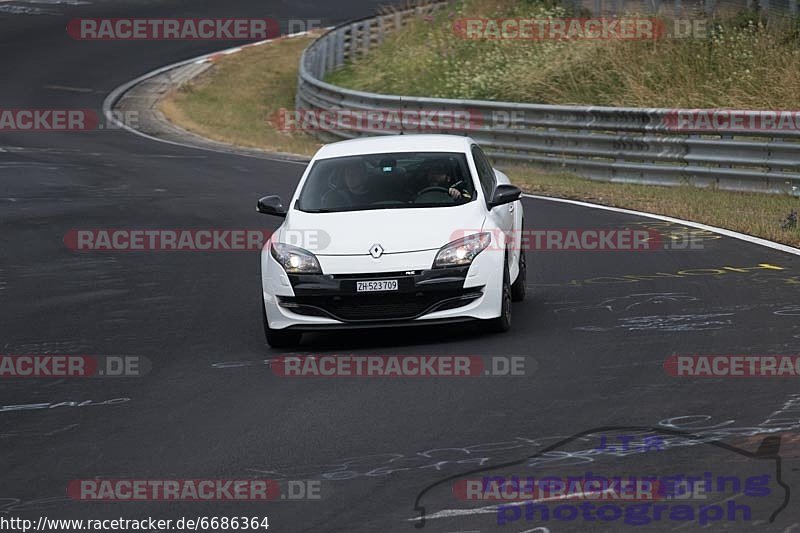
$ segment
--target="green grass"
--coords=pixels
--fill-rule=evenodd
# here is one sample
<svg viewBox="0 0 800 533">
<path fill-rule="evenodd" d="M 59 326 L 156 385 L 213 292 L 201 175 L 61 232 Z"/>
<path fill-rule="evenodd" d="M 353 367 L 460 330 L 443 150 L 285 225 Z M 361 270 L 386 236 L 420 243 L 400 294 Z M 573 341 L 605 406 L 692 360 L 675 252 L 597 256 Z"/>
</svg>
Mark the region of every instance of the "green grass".
<svg viewBox="0 0 800 533">
<path fill-rule="evenodd" d="M 361 59 L 330 75 L 326 80 L 341 86 L 380 93 L 538 103 L 658 107 L 731 107 L 745 109 L 797 109 L 800 104 L 800 45 L 797 26 L 792 23 L 767 27 L 745 14 L 709 25 L 708 39 L 662 39 L 654 41 L 594 40 L 557 41 L 507 40 L 467 40 L 455 35 L 453 22 L 463 18 L 527 17 L 531 18 L 566 17 L 571 15 L 561 7 L 549 7 L 551 2 L 532 0 L 463 0 L 453 8 L 446 8 L 434 17 L 416 20 Z"/>
</svg>

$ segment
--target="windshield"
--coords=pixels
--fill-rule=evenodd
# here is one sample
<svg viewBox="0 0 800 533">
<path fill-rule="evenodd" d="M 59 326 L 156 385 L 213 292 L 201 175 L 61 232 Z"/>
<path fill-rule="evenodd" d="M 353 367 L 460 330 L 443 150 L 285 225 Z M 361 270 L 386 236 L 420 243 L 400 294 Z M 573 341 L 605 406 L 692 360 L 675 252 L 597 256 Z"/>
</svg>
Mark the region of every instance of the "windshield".
<svg viewBox="0 0 800 533">
<path fill-rule="evenodd" d="M 296 206 L 299 210 L 307 212 L 335 212 L 374 209 L 436 207 L 454 206 L 474 200 L 476 196 L 474 184 L 468 169 L 465 155 L 461 153 L 397 153 L 361 155 L 319 160 L 313 166 L 303 187 Z"/>
</svg>

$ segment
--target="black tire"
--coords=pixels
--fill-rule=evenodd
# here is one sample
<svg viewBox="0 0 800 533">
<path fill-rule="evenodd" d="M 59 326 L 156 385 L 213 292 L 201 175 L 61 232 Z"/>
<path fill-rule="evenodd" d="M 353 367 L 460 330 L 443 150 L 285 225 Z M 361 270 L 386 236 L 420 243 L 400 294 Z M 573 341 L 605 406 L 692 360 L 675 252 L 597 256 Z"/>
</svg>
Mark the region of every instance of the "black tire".
<svg viewBox="0 0 800 533">
<path fill-rule="evenodd" d="M 512 301 L 516 302 L 523 301 L 525 298 L 527 290 L 526 284 L 527 272 L 525 251 L 521 249 L 518 263 L 519 267 L 519 273 L 515 281 L 511 287 L 511 295 Z"/>
<path fill-rule="evenodd" d="M 302 333 L 294 331 L 276 330 L 270 328 L 267 318 L 264 304 L 262 299 L 261 305 L 263 326 L 267 344 L 273 348 L 288 348 L 297 346 L 302 338 Z"/>
<path fill-rule="evenodd" d="M 504 269 L 502 291 L 502 299 L 501 312 L 500 316 L 489 321 L 489 328 L 491 332 L 498 333 L 506 332 L 511 328 L 512 308 L 512 299 L 510 277 L 508 266 L 506 260 Z"/>
</svg>

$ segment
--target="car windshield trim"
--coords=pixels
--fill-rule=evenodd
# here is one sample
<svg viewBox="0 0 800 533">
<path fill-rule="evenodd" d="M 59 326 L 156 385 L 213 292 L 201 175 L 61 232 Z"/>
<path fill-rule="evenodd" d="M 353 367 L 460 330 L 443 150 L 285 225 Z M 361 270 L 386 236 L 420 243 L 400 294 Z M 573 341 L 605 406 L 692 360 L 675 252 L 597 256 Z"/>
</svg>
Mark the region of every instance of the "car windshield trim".
<svg viewBox="0 0 800 533">
<path fill-rule="evenodd" d="M 429 209 L 443 207 L 455 207 L 474 201 L 477 197 L 474 179 L 468 167 L 466 154 L 462 152 L 401 152 L 395 153 L 362 154 L 323 159 L 315 161 L 306 178 L 294 206 L 296 210 L 308 213 L 328 213 L 357 211 L 411 209 Z"/>
<path fill-rule="evenodd" d="M 438 204 L 414 204 L 410 205 L 399 205 L 397 206 L 385 205 L 365 206 L 342 209 L 330 209 L 326 208 L 318 209 L 303 209 L 299 207 L 295 208 L 304 213 L 314 214 L 337 213 L 380 210 L 414 209 L 423 208 L 427 209 L 434 208 L 451 208 L 464 206 L 465 204 L 442 205 Z"/>
</svg>

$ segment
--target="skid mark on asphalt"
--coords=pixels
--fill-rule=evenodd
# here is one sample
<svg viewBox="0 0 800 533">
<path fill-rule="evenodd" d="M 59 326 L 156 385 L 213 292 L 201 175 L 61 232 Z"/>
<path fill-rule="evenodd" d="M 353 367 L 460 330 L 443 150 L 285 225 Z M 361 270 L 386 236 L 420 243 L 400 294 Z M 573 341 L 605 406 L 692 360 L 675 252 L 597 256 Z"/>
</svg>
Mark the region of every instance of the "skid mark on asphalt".
<svg viewBox="0 0 800 533">
<path fill-rule="evenodd" d="M 749 275 L 746 279 L 754 283 L 779 282 L 790 285 L 800 285 L 800 276 L 790 276 L 789 268 L 767 263 L 760 263 L 755 266 L 742 267 L 724 266 L 718 266 L 711 268 L 685 269 L 674 272 L 660 272 L 641 274 L 624 274 L 617 276 L 603 276 L 557 283 L 538 283 L 528 284 L 527 287 L 533 290 L 543 287 L 581 287 L 585 285 L 613 285 L 670 280 L 686 280 L 691 279 L 706 280 L 710 278 L 715 280 L 736 278 L 743 274 Z M 771 276 L 767 278 L 762 277 L 766 270 Z"/>
<path fill-rule="evenodd" d="M 79 424 L 75 423 L 74 424 L 70 424 L 51 431 L 27 430 L 11 430 L 0 432 L 0 440 L 7 440 L 16 438 L 35 439 L 51 437 L 63 433 L 67 432 L 79 427 Z"/>
<path fill-rule="evenodd" d="M 80 408 L 90 406 L 101 406 L 114 405 L 130 402 L 132 398 L 122 397 L 98 401 L 90 400 L 86 400 L 76 401 L 72 400 L 59 402 L 46 402 L 29 404 L 7 405 L 0 406 L 0 413 L 9 412 L 30 411 L 32 410 L 39 411 L 65 407 Z"/>
<path fill-rule="evenodd" d="M 731 318 L 722 318 L 733 316 L 735 313 L 712 313 L 708 314 L 697 314 L 654 316 L 628 317 L 619 319 L 620 324 L 608 327 L 594 326 L 590 325 L 573 328 L 580 331 L 601 332 L 610 331 L 614 329 L 623 329 L 629 331 L 654 331 L 677 332 L 717 330 L 732 325 Z"/>
<path fill-rule="evenodd" d="M 47 89 L 63 91 L 79 93 L 90 93 L 94 90 L 90 88 L 85 88 L 73 87 L 57 85 L 44 85 L 43 87 Z"/>
<path fill-rule="evenodd" d="M 30 354 L 57 355 L 75 353 L 80 353 L 89 349 L 89 345 L 70 341 L 27 341 L 23 342 L 5 342 L 0 349 L 0 354 L 7 355 Z"/>
<path fill-rule="evenodd" d="M 671 293 L 640 293 L 617 297 L 608 298 L 596 304 L 585 305 L 573 307 L 567 307 L 555 309 L 554 313 L 558 314 L 563 312 L 592 311 L 600 309 L 604 309 L 612 313 L 631 310 L 632 308 L 644 305 L 659 305 L 678 302 L 681 303 L 699 301 L 699 298 L 683 293 Z"/>
<path fill-rule="evenodd" d="M 52 508 L 57 507 L 65 503 L 72 503 L 73 500 L 65 496 L 42 498 L 34 500 L 24 501 L 18 498 L 0 497 L 0 514 L 8 514 L 12 512 L 19 512 L 28 510 Z"/>
<path fill-rule="evenodd" d="M 54 10 L 37 7 L 38 5 L 57 6 L 75 6 L 88 5 L 92 3 L 84 0 L 0 0 L 0 13 L 6 13 L 14 15 L 61 15 L 62 13 Z"/>
</svg>

